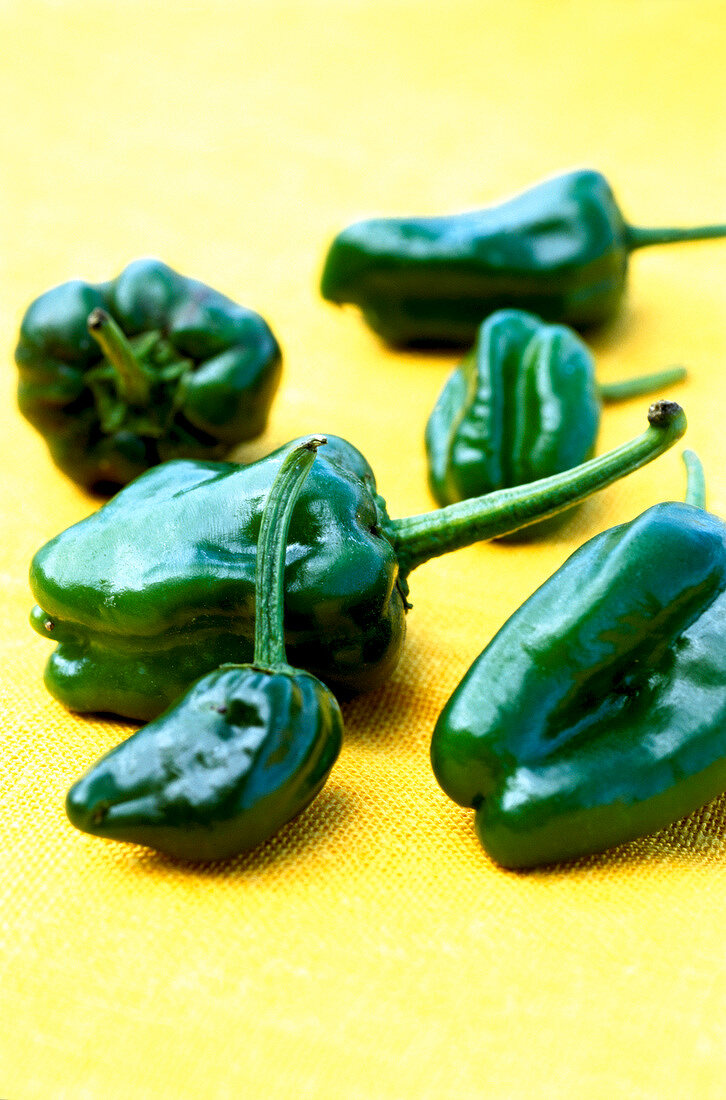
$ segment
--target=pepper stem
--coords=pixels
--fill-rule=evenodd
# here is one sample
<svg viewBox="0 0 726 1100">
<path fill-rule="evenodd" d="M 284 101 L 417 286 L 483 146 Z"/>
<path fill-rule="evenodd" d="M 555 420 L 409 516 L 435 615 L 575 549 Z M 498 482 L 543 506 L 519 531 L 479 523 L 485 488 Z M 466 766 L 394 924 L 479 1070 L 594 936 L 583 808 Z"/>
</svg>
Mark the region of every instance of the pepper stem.
<svg viewBox="0 0 726 1100">
<path fill-rule="evenodd" d="M 279 469 L 268 495 L 263 512 L 257 546 L 257 558 L 255 580 L 255 627 L 254 664 L 257 668 L 272 670 L 288 668 L 284 643 L 284 572 L 290 520 L 300 492 L 314 462 L 317 448 L 328 442 L 324 436 L 312 436 L 289 451 Z"/>
<path fill-rule="evenodd" d="M 649 246 L 726 237 L 726 224 L 714 224 L 687 228 L 651 228 L 626 226 L 625 235 L 626 249 L 630 251 Z"/>
<path fill-rule="evenodd" d="M 705 510 L 706 506 L 706 490 L 704 470 L 698 455 L 693 451 L 688 449 L 683 452 L 682 458 L 686 467 L 687 477 L 687 486 L 685 502 L 698 508 Z"/>
<path fill-rule="evenodd" d="M 682 408 L 673 401 L 657 401 L 648 410 L 649 428 L 640 436 L 603 455 L 564 472 L 526 485 L 500 490 L 487 495 L 459 502 L 429 513 L 388 521 L 384 531 L 395 548 L 403 577 L 429 559 L 476 542 L 503 536 L 565 509 L 649 462 L 672 446 L 686 431 L 686 419 Z"/>
<path fill-rule="evenodd" d="M 612 383 L 598 383 L 598 391 L 601 398 L 604 402 L 616 402 L 638 396 L 649 394 L 663 387 L 682 382 L 687 378 L 687 370 L 682 367 L 671 367 L 658 372 Z"/>
<path fill-rule="evenodd" d="M 126 336 L 112 317 L 103 308 L 95 308 L 86 319 L 89 333 L 98 344 L 109 363 L 114 368 L 119 395 L 134 405 L 148 405 L 150 390 L 149 379 L 146 372 L 134 353 Z"/>
</svg>

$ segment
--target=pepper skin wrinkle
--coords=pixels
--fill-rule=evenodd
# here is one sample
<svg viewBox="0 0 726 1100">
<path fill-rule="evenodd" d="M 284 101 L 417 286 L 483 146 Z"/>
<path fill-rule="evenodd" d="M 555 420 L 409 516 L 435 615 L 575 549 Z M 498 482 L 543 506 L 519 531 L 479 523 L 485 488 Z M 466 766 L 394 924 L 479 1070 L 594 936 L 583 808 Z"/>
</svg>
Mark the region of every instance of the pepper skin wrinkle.
<svg viewBox="0 0 726 1100">
<path fill-rule="evenodd" d="M 290 519 L 323 437 L 312 437 L 287 452 L 265 501 L 257 549 L 254 664 L 225 666 L 199 679 L 168 711 L 106 755 L 68 792 L 66 812 L 76 828 L 103 837 L 143 844 L 173 856 L 196 860 L 224 859 L 257 846 L 304 809 L 321 790 L 341 749 L 343 721 L 336 699 L 323 683 L 287 663 L 283 636 L 285 551 Z"/>
<path fill-rule="evenodd" d="M 159 261 L 149 259 L 132 262 L 115 280 L 98 285 L 75 280 L 48 291 L 31 304 L 23 319 L 15 355 L 19 373 L 18 400 L 20 411 L 46 439 L 53 460 L 62 471 L 89 491 L 108 496 L 158 462 L 180 457 L 221 459 L 238 443 L 262 433 L 281 375 L 281 349 L 264 319 L 199 282 L 182 276 Z"/>
<path fill-rule="evenodd" d="M 634 520 L 596 536 L 579 549 L 509 619 L 471 667 L 442 712 L 433 734 L 430 758 L 439 784 L 454 801 L 476 809 L 476 830 L 487 852 L 504 867 L 529 867 L 598 852 L 672 823 L 726 789 L 726 527 L 719 519 L 691 505 L 674 502 L 655 505 Z"/>
<path fill-rule="evenodd" d="M 726 224 L 682 229 L 641 229 L 627 225 L 605 178 L 595 170 L 576 170 L 545 180 L 497 206 L 448 216 L 368 219 L 349 226 L 334 239 L 328 251 L 321 280 L 321 295 L 333 303 L 357 305 L 371 328 L 392 345 L 472 345 L 481 322 L 496 310 L 515 306 L 549 320 L 581 328 L 605 322 L 615 314 L 624 295 L 629 253 L 639 247 L 726 236 Z"/>
<path fill-rule="evenodd" d="M 147 720 L 155 717 L 201 675 L 224 663 L 251 661 L 254 631 L 254 580 L 257 542 L 263 505 L 286 449 L 248 466 L 180 460 L 151 469 L 91 516 L 57 536 L 36 554 L 31 569 L 31 586 L 38 605 L 30 619 L 37 630 L 58 644 L 46 667 L 46 686 L 64 704 L 77 711 L 105 711 Z M 685 414 L 676 404 L 655 404 L 649 415 L 653 422 L 643 434 L 591 462 L 542 481 L 454 504 L 430 513 L 391 520 L 366 459 L 350 444 L 331 435 L 316 461 L 291 520 L 285 578 L 285 639 L 289 661 L 346 695 L 379 687 L 395 669 L 403 647 L 409 572 L 431 558 L 476 541 L 498 537 L 568 507 L 667 450 L 685 432 Z M 50 636 L 44 625 L 50 619 L 55 626 Z"/>
</svg>

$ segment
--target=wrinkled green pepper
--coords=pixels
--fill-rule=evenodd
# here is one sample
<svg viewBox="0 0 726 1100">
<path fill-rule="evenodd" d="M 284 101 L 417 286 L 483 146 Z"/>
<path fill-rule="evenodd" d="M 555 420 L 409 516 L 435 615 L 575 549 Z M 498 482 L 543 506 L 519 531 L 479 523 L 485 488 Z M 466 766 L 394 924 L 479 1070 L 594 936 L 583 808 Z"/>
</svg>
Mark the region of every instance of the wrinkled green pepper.
<svg viewBox="0 0 726 1100">
<path fill-rule="evenodd" d="M 702 509 L 700 493 L 690 493 L 686 503 L 663 503 L 587 542 L 513 614 L 473 664 L 441 713 L 432 737 L 431 756 L 436 779 L 454 802 L 476 809 L 476 830 L 486 851 L 503 867 L 524 868 L 597 852 L 665 826 L 695 809 L 726 788 L 726 525 Z"/>
<path fill-rule="evenodd" d="M 593 356 L 572 328 L 547 324 L 532 315 L 520 310 L 501 310 L 482 323 L 475 348 L 450 375 L 428 421 L 425 434 L 429 484 L 434 497 L 440 506 L 546 477 L 584 462 L 593 452 L 599 425 L 601 401 L 613 401 L 647 393 L 685 378 L 685 370 L 678 368 L 605 386 L 595 384 Z"/>
<path fill-rule="evenodd" d="M 498 308 L 519 307 L 549 320 L 582 327 L 607 321 L 616 312 L 624 292 L 629 253 L 645 246 L 726 236 L 726 224 L 684 229 L 643 229 L 626 224 L 605 178 L 594 170 L 576 170 L 548 179 L 498 206 L 449 216 L 372 219 L 350 225 L 334 239 L 327 254 L 320 287 L 323 297 L 337 304 L 352 303 L 360 308 L 369 326 L 391 344 L 472 344 L 482 320 Z"/>
<path fill-rule="evenodd" d="M 174 706 L 106 755 L 70 791 L 65 804 L 70 821 L 85 833 L 142 844 L 173 856 L 197 860 L 223 859 L 259 845 L 306 807 L 321 790 L 341 749 L 343 721 L 336 699 L 318 679 L 287 664 L 283 636 L 283 578 L 289 522 L 296 500 L 323 438 L 313 437 L 286 454 L 265 503 L 257 546 L 254 662 L 250 665 L 227 665 L 197 680 Z"/>
<path fill-rule="evenodd" d="M 74 711 L 110 711 L 143 720 L 156 716 L 202 674 L 226 662 L 252 659 L 255 549 L 263 504 L 284 453 L 279 451 L 250 466 L 182 460 L 161 465 L 136 480 L 101 509 L 47 543 L 33 559 L 30 581 L 37 604 L 30 619 L 39 633 L 59 643 L 46 668 L 46 686 Z M 537 483 L 458 503 L 432 513 L 390 520 L 368 463 L 353 446 L 333 436 L 317 459 L 292 520 L 286 574 L 285 618 L 287 650 L 291 664 L 309 670 L 336 691 L 351 693 L 378 687 L 396 667 L 403 643 L 408 573 L 426 560 L 478 540 L 497 537 L 559 511 L 640 466 L 670 447 L 685 429 L 685 416 L 678 405 L 664 401 L 650 407 L 650 427 L 638 438 L 579 467 Z"/>
<path fill-rule="evenodd" d="M 114 281 L 96 285 L 74 280 L 48 291 L 31 304 L 23 319 L 15 355 L 19 373 L 18 401 L 21 412 L 45 437 L 54 462 L 67 475 L 90 491 L 108 495 L 161 461 L 179 457 L 220 458 L 239 442 L 257 436 L 264 428 L 280 376 L 281 354 L 276 340 L 263 318 L 201 283 L 182 276 L 155 259 L 132 262 Z"/>
</svg>

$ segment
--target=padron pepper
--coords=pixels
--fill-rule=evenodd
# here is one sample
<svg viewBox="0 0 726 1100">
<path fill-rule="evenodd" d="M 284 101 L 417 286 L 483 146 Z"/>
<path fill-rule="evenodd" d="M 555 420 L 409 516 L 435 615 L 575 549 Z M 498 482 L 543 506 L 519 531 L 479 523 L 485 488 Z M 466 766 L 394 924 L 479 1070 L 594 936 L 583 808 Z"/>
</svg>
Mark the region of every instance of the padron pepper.
<svg viewBox="0 0 726 1100">
<path fill-rule="evenodd" d="M 344 723 L 334 696 L 318 679 L 287 664 L 283 633 L 283 574 L 290 516 L 323 437 L 312 437 L 287 453 L 272 484 L 263 511 L 256 556 L 254 663 L 247 665 L 227 665 L 199 679 L 170 709 L 106 755 L 70 791 L 65 804 L 70 821 L 80 829 L 99 836 L 143 844 L 173 856 L 197 860 L 223 859 L 257 846 L 308 805 L 321 790 L 340 751 Z"/>
<path fill-rule="evenodd" d="M 726 224 L 679 229 L 634 228 L 625 222 L 606 179 L 594 170 L 577 170 L 550 178 L 497 206 L 448 216 L 368 219 L 348 226 L 332 241 L 324 266 L 321 287 L 323 297 L 337 304 L 352 303 L 360 308 L 369 326 L 391 344 L 473 344 L 480 322 L 496 309 L 519 306 L 548 320 L 582 327 L 603 322 L 614 316 L 624 292 L 629 253 L 645 246 L 726 236 Z"/>
<path fill-rule="evenodd" d="M 592 455 L 597 435 L 602 401 L 614 401 L 640 395 L 681 380 L 687 375 L 682 367 L 607 385 L 596 385 L 593 356 L 578 335 L 567 326 L 548 324 L 521 310 L 499 310 L 480 326 L 475 348 L 450 375 L 431 414 L 425 432 L 429 484 L 435 500 L 442 505 L 537 480 L 577 465 Z"/>
<path fill-rule="evenodd" d="M 152 719 L 204 673 L 228 661 L 248 661 L 253 656 L 255 551 L 263 504 L 285 453 L 285 448 L 251 465 L 180 460 L 163 464 L 134 481 L 97 512 L 54 538 L 37 553 L 31 566 L 31 586 L 38 604 L 30 618 L 37 631 L 58 643 L 46 666 L 46 685 L 56 697 L 77 711 L 109 711 L 135 718 Z M 312 672 L 336 691 L 348 694 L 378 687 L 395 669 L 403 645 L 408 573 L 428 559 L 479 540 L 497 537 L 559 511 L 658 456 L 685 431 L 685 415 L 677 404 L 660 402 L 650 407 L 650 427 L 634 440 L 575 469 L 538 482 L 403 519 L 390 519 L 367 461 L 351 444 L 332 436 L 315 463 L 291 522 L 286 574 L 285 616 L 287 653 L 292 664 Z"/>
<path fill-rule="evenodd" d="M 282 353 L 265 320 L 200 282 L 184 277 L 156 259 L 134 261 L 113 281 L 95 285 L 74 279 L 45 293 L 31 304 L 23 318 L 15 356 L 19 372 L 18 401 L 21 412 L 45 437 L 54 462 L 67 475 L 90 491 L 108 495 L 159 462 L 178 457 L 221 458 L 235 445 L 262 432 L 280 377 Z"/>
<path fill-rule="evenodd" d="M 525 868 L 597 852 L 660 828 L 689 813 L 726 788 L 726 525 L 705 510 L 700 478 L 693 479 L 686 502 L 660 503 L 628 522 L 601 533 L 583 545 L 508 620 L 471 667 L 439 716 L 432 739 L 431 758 L 437 780 L 453 801 L 476 810 L 476 830 L 487 853 L 504 867 Z"/>
</svg>

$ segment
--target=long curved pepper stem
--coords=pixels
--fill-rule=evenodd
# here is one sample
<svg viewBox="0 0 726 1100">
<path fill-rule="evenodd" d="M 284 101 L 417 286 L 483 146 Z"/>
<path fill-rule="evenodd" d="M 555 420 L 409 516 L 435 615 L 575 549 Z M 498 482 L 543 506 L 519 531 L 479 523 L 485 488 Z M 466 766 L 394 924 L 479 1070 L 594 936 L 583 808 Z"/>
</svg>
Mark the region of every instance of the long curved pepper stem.
<svg viewBox="0 0 726 1100">
<path fill-rule="evenodd" d="M 694 451 L 688 449 L 683 452 L 682 457 L 686 468 L 687 478 L 687 486 L 685 502 L 698 508 L 706 510 L 706 490 L 704 470 L 701 461 Z"/>
<path fill-rule="evenodd" d="M 626 248 L 630 252 L 640 248 L 673 243 L 703 240 L 726 237 L 726 224 L 713 224 L 701 226 L 681 228 L 673 227 L 654 228 L 626 226 L 625 234 Z"/>
<path fill-rule="evenodd" d="M 104 355 L 115 371 L 116 383 L 120 395 L 133 405 L 145 405 L 149 401 L 150 387 L 148 375 L 137 358 L 126 336 L 111 316 L 104 309 L 96 308 L 88 315 L 87 326 L 90 334 L 102 350 Z"/>
<path fill-rule="evenodd" d="M 683 367 L 677 366 L 657 372 L 613 383 L 598 383 L 597 386 L 600 397 L 605 402 L 615 402 L 652 393 L 660 388 L 683 382 L 687 377 L 687 370 Z"/>
<path fill-rule="evenodd" d="M 284 572 L 290 520 L 297 500 L 315 459 L 317 448 L 327 443 L 326 436 L 312 436 L 291 450 L 281 464 L 268 495 L 263 512 L 257 546 L 257 557 L 255 579 L 255 616 L 254 667 L 268 671 L 277 671 L 288 668 L 284 643 Z"/>
<path fill-rule="evenodd" d="M 403 577 L 429 559 L 476 542 L 503 536 L 565 509 L 649 462 L 671 447 L 684 434 L 687 424 L 685 414 L 678 403 L 660 400 L 651 405 L 648 413 L 649 427 L 643 434 L 613 450 L 565 472 L 521 486 L 500 490 L 487 495 L 452 504 L 437 511 L 386 522 L 384 530 L 396 550 Z"/>
</svg>

